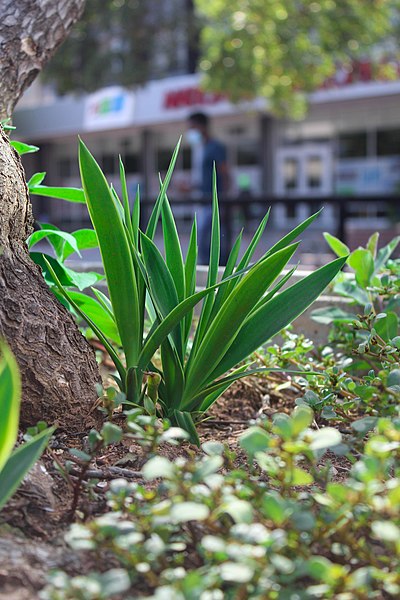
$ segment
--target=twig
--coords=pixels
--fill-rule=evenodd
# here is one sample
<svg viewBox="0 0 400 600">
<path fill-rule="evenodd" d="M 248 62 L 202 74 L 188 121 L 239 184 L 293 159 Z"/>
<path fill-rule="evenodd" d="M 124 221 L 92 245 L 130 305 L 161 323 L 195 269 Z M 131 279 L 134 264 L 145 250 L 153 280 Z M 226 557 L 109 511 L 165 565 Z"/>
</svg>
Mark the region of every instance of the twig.
<svg viewBox="0 0 400 600">
<path fill-rule="evenodd" d="M 70 471 L 70 474 L 81 478 L 81 480 L 86 479 L 92 479 L 111 480 L 120 477 L 129 479 L 139 478 L 143 479 L 143 474 L 139 471 L 135 471 L 130 469 L 112 466 L 104 469 L 87 469 L 82 478 L 82 474 L 80 470 L 72 468 Z"/>
<path fill-rule="evenodd" d="M 202 426 L 209 425 L 217 425 L 219 424 L 224 425 L 241 424 L 245 424 L 247 425 L 250 419 L 246 420 L 206 420 L 201 423 Z"/>
</svg>

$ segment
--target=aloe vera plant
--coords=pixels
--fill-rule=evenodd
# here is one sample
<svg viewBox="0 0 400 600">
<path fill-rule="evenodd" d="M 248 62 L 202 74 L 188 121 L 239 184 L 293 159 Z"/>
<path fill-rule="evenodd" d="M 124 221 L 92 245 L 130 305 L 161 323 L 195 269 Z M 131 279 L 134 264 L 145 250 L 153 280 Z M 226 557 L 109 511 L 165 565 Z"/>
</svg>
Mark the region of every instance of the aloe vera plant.
<svg viewBox="0 0 400 600">
<path fill-rule="evenodd" d="M 320 294 L 344 264 L 345 258 L 336 259 L 285 290 L 280 291 L 294 270 L 283 276 L 283 271 L 299 245 L 294 241 L 319 214 L 313 215 L 284 237 L 252 265 L 251 261 L 267 223 L 269 212 L 265 216 L 240 260 L 239 256 L 242 238 L 240 233 L 232 248 L 221 281 L 217 281 L 220 247 L 219 212 L 214 173 L 213 215 L 207 285 L 204 290 L 196 292 L 197 243 L 197 227 L 194 219 L 187 254 L 184 258 L 167 192 L 179 148 L 178 143 L 145 230 L 139 229 L 140 199 L 138 191 L 131 210 L 122 161 L 120 167 L 122 195 L 121 199 L 108 183 L 95 159 L 81 140 L 79 148 L 79 161 L 84 193 L 90 217 L 97 235 L 110 297 L 93 288 L 96 299 L 69 290 L 63 286 L 51 264 L 47 266 L 61 294 L 86 321 L 108 350 L 118 373 L 117 382 L 129 401 L 135 404 L 151 403 L 174 423 L 189 431 L 193 441 L 197 441 L 193 416 L 201 414 L 236 380 L 254 372 L 249 366 L 240 365 L 261 345 L 300 315 Z M 150 398 L 146 391 L 149 374 L 156 372 L 160 375 L 157 392 Z M 154 243 L 156 227 L 161 218 L 165 258 Z M 198 325 L 194 327 L 193 308 L 203 300 Z M 123 363 L 114 345 L 121 344 L 126 358 Z M 145 333 L 145 314 L 151 318 L 151 328 Z M 159 349 L 161 365 L 153 357 Z M 194 336 L 191 345 L 188 340 L 194 328 Z"/>
<path fill-rule="evenodd" d="M 0 510 L 16 490 L 24 477 L 42 453 L 54 429 L 45 429 L 13 451 L 18 433 L 19 414 L 21 391 L 21 385 L 19 371 L 15 359 L 7 345 L 3 341 L 0 345 Z"/>
</svg>

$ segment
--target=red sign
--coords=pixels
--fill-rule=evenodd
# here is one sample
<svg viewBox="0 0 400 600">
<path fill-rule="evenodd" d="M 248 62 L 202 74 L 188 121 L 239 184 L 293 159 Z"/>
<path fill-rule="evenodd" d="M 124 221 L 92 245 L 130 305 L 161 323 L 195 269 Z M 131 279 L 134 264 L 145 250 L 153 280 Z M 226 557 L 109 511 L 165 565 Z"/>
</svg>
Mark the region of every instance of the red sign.
<svg viewBox="0 0 400 600">
<path fill-rule="evenodd" d="M 400 78 L 400 62 L 393 60 L 384 60 L 379 63 L 374 63 L 368 60 L 353 63 L 350 68 L 338 68 L 335 74 L 331 78 L 327 79 L 321 87 L 323 89 L 328 89 L 342 87 L 353 84 L 365 82 L 370 82 L 389 81 L 395 79 Z"/>
<path fill-rule="evenodd" d="M 165 109 L 173 109 L 190 107 L 196 105 L 213 105 L 221 101 L 226 100 L 226 96 L 221 93 L 205 92 L 196 87 L 189 87 L 178 90 L 167 92 L 164 97 L 163 105 Z"/>
</svg>

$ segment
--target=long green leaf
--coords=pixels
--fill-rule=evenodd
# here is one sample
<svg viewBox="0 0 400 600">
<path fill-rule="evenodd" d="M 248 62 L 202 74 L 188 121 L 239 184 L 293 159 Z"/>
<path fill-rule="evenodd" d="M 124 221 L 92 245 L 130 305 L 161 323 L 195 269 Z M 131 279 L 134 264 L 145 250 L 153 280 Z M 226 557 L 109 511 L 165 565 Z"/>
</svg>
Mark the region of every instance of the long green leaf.
<svg viewBox="0 0 400 600">
<path fill-rule="evenodd" d="M 266 295 L 262 297 L 251 312 L 250 314 L 257 311 L 260 307 L 267 303 L 289 280 L 297 269 L 297 265 L 290 269 L 278 282 Z"/>
<path fill-rule="evenodd" d="M 21 391 L 21 382 L 17 364 L 13 355 L 6 343 L 2 342 L 0 345 L 0 445 L 0 472 L 8 459 L 15 444 L 18 433 L 19 414 Z"/>
<path fill-rule="evenodd" d="M 45 280 L 48 285 L 52 285 L 53 279 L 49 273 L 47 265 L 49 263 L 56 274 L 59 280 L 63 286 L 70 287 L 74 287 L 74 282 L 69 271 L 57 260 L 52 256 L 37 252 L 31 252 L 30 257 L 37 265 L 41 267 Z M 91 285 L 92 285 L 96 282 L 92 282 Z"/>
<path fill-rule="evenodd" d="M 191 413 L 177 410 L 173 411 L 173 415 L 176 425 L 180 427 L 189 433 L 189 438 L 190 442 L 200 447 L 200 441 Z"/>
<path fill-rule="evenodd" d="M 140 189 L 138 185 L 137 188 L 133 206 L 131 219 L 132 227 L 132 231 L 134 244 L 136 249 L 138 249 L 139 238 L 140 216 Z"/>
<path fill-rule="evenodd" d="M 87 323 L 105 347 L 114 363 L 122 381 L 125 381 L 126 370 L 123 365 L 116 352 L 104 334 L 90 318 L 85 313 L 75 301 L 71 298 L 69 293 L 61 283 L 48 260 L 44 258 L 45 262 L 50 273 L 61 294 L 73 307 L 76 311 Z"/>
<path fill-rule="evenodd" d="M 161 318 L 165 318 L 179 303 L 178 296 L 173 278 L 160 252 L 152 240 L 142 233 L 141 238 L 142 255 L 144 262 L 148 278 L 149 289 L 148 289 L 151 299 Z M 178 326 L 171 334 L 177 351 L 182 362 L 183 360 L 183 344 L 181 331 Z"/>
<path fill-rule="evenodd" d="M 309 217 L 291 231 L 268 250 L 267 255 L 270 255 L 276 252 L 290 244 L 294 240 L 306 229 L 310 226 L 315 219 L 319 216 L 323 209 L 321 209 Z"/>
<path fill-rule="evenodd" d="M 214 163 L 213 168 L 213 186 L 212 209 L 212 221 L 210 247 L 210 255 L 206 288 L 208 288 L 214 285 L 218 279 L 220 252 L 220 222 L 218 202 L 216 168 Z M 192 360 L 202 340 L 207 327 L 212 310 L 214 301 L 214 295 L 209 294 L 206 298 L 203 304 L 193 342 L 192 349 L 189 359 L 189 365 Z"/>
<path fill-rule="evenodd" d="M 283 372 L 290 375 L 295 375 L 306 376 L 310 375 L 322 377 L 324 375 L 320 372 L 285 369 L 263 367 L 259 367 L 248 369 L 248 364 L 236 369 L 227 376 L 212 382 L 196 394 L 188 401 L 182 404 L 181 408 L 190 411 L 198 411 L 203 412 L 207 410 L 216 399 L 231 385 L 237 381 L 250 376 L 258 375 L 262 373 L 269 373 L 274 372 L 281 373 Z"/>
<path fill-rule="evenodd" d="M 185 292 L 187 297 L 195 293 L 196 285 L 197 250 L 197 226 L 196 215 L 193 221 L 186 258 L 184 270 L 185 272 Z M 192 309 L 185 317 L 184 328 L 184 348 L 186 349 L 192 325 L 193 311 Z"/>
<path fill-rule="evenodd" d="M 238 265 L 237 270 L 245 269 L 250 262 L 259 243 L 263 234 L 269 219 L 271 209 L 269 208 L 267 212 L 260 223 L 251 241 L 243 256 Z"/>
<path fill-rule="evenodd" d="M 268 302 L 260 307 L 243 325 L 239 330 L 238 335 L 239 343 L 233 344 L 221 361 L 211 374 L 209 379 L 215 379 L 223 374 L 249 356 L 263 344 L 289 324 L 307 309 L 319 296 L 344 265 L 346 261 L 346 257 L 335 260 L 317 270 L 274 297 Z"/>
<path fill-rule="evenodd" d="M 182 319 L 188 314 L 190 310 L 208 294 L 222 285 L 226 285 L 232 279 L 241 275 L 242 271 L 234 274 L 224 281 L 216 283 L 215 285 L 200 291 L 187 298 L 173 309 L 159 324 L 155 329 L 152 329 L 145 341 L 139 360 L 139 367 L 143 370 L 147 368 L 154 354 L 164 340 Z"/>
<path fill-rule="evenodd" d="M 96 297 L 99 302 L 102 306 L 107 312 L 112 320 L 115 322 L 115 318 L 113 312 L 112 305 L 109 299 L 104 293 L 97 289 L 93 287 L 92 286 L 91 290 Z"/>
<path fill-rule="evenodd" d="M 0 472 L 0 509 L 5 505 L 8 500 L 18 488 L 23 478 L 39 458 L 43 452 L 55 428 L 47 429 L 36 436 L 28 442 L 18 447 L 12 454 L 3 468 Z"/>
<path fill-rule="evenodd" d="M 238 257 L 241 245 L 243 231 L 241 231 L 237 237 L 228 258 L 227 263 L 222 276 L 222 281 L 228 277 L 233 273 Z M 212 311 L 210 317 L 210 322 L 212 322 L 215 316 L 226 299 L 229 294 L 229 286 L 227 285 L 219 288 L 215 298 Z M 235 281 L 230 284 L 234 287 Z"/>
<path fill-rule="evenodd" d="M 254 234 L 252 239 L 246 250 L 243 255 L 238 265 L 236 270 L 240 271 L 247 268 L 261 239 L 268 221 L 270 213 L 270 208 L 267 212 L 263 218 Z M 235 287 L 240 281 L 240 277 L 231 282 L 224 290 L 224 300 L 227 298 Z"/>
<path fill-rule="evenodd" d="M 165 255 L 165 260 L 172 277 L 174 281 L 179 301 L 182 301 L 185 297 L 185 279 L 184 266 L 180 242 L 175 222 L 167 196 L 166 195 L 162 208 L 162 218 L 163 236 Z"/>
<path fill-rule="evenodd" d="M 73 291 L 68 291 L 69 299 L 74 301 L 79 306 L 81 310 L 102 332 L 106 337 L 119 346 L 121 345 L 120 335 L 114 319 L 110 315 L 109 311 L 104 308 L 100 302 L 85 294 Z"/>
<path fill-rule="evenodd" d="M 255 265 L 240 282 L 227 299 L 214 319 L 212 327 L 206 333 L 203 340 L 186 373 L 186 381 L 184 398 L 197 392 L 205 382 L 226 353 L 231 345 L 244 321 L 257 302 L 280 273 L 297 248 L 298 244 L 293 245 L 283 249 Z M 234 345 L 242 345 L 241 337 L 239 342 Z"/>
<path fill-rule="evenodd" d="M 146 235 L 153 241 L 154 237 L 162 206 L 172 176 L 179 151 L 181 143 L 181 138 L 180 138 L 175 148 L 164 180 L 161 186 L 157 199 L 150 217 L 146 231 Z"/>
<path fill-rule="evenodd" d="M 121 181 L 122 197 L 123 202 L 124 212 L 125 225 L 132 239 L 133 239 L 133 235 L 131 218 L 129 200 L 126 178 L 125 169 L 121 157 L 119 157 L 120 181 Z"/>
<path fill-rule="evenodd" d="M 72 247 L 74 252 L 75 252 L 81 257 L 78 245 L 76 239 L 71 234 L 59 230 L 49 229 L 41 229 L 34 232 L 29 236 L 27 240 L 27 244 L 29 249 L 31 248 L 43 239 L 47 237 L 54 236 L 61 238 L 64 242 L 68 242 L 68 244 Z"/>
<path fill-rule="evenodd" d="M 83 189 L 75 188 L 51 187 L 39 185 L 36 186 L 32 187 L 29 190 L 30 195 L 36 195 L 48 197 L 65 200 L 69 202 L 86 204 L 85 197 Z"/>
<path fill-rule="evenodd" d="M 83 250 L 95 248 L 98 248 L 98 241 L 96 233 L 93 229 L 84 228 L 75 231 L 71 234 L 76 241 L 77 246 L 79 250 Z M 67 259 L 75 250 L 66 242 L 63 247 L 62 258 L 63 261 Z"/>
<path fill-rule="evenodd" d="M 138 291 L 128 238 L 113 197 L 106 180 L 99 166 L 82 141 L 79 143 L 79 161 L 83 186 L 90 216 L 98 238 L 112 306 L 126 358 L 127 367 L 136 366 L 141 346 L 140 331 L 141 312 L 144 308 L 139 306 Z"/>
<path fill-rule="evenodd" d="M 165 388 L 165 396 L 161 395 L 162 400 L 168 411 L 168 415 L 170 414 L 171 410 L 179 408 L 180 400 L 181 399 L 184 386 L 184 374 L 181 361 L 173 345 L 170 343 L 167 337 L 161 345 L 161 355 L 163 378 Z"/>
<path fill-rule="evenodd" d="M 247 365 L 243 365 L 231 373 L 232 381 L 229 377 L 225 380 L 219 380 L 218 383 L 220 384 L 210 391 L 211 390 L 202 390 L 204 394 L 202 399 L 198 398 L 193 405 L 195 407 L 194 410 L 198 410 L 201 412 L 206 412 L 219 397 L 236 381 L 241 377 L 235 377 L 239 374 L 247 370 Z"/>
</svg>

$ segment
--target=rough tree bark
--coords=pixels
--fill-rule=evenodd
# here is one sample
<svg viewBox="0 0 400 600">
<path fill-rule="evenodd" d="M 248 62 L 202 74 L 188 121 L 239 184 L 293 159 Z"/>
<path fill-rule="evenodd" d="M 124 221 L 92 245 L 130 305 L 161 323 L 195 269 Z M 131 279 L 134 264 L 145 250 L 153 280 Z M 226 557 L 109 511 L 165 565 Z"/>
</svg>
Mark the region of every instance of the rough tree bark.
<svg viewBox="0 0 400 600">
<path fill-rule="evenodd" d="M 30 85 L 41 70 L 67 36 L 74 23 L 81 17 L 86 0 L 0 0 L 0 118 L 10 117 L 17 101 L 25 89 Z"/>
<path fill-rule="evenodd" d="M 77 431 L 93 424 L 94 418 L 91 409 L 96 397 L 95 385 L 99 378 L 94 352 L 80 333 L 72 318 L 47 288 L 39 269 L 30 259 L 24 242 L 32 229 L 33 218 L 22 166 L 18 156 L 11 147 L 5 134 L 0 126 L 0 335 L 6 338 L 15 354 L 21 370 L 23 383 L 23 398 L 21 410 L 21 424 L 25 427 L 43 419 L 50 423 L 57 421 L 61 427 Z M 66 36 L 71 26 L 79 18 L 85 0 L 0 0 L 0 117 L 9 116 L 18 98 Z"/>
<path fill-rule="evenodd" d="M 21 413 L 21 421 L 24 426 L 33 424 L 42 419 L 50 423 L 58 421 L 61 426 L 76 430 L 83 430 L 94 417 L 88 418 L 93 403 L 96 399 L 95 384 L 98 379 L 98 371 L 93 351 L 79 331 L 70 315 L 48 289 L 38 267 L 31 261 L 24 242 L 32 229 L 32 215 L 21 163 L 18 156 L 11 147 L 4 133 L 0 131 L 0 335 L 6 338 L 17 358 L 23 381 L 23 399 Z"/>
</svg>

